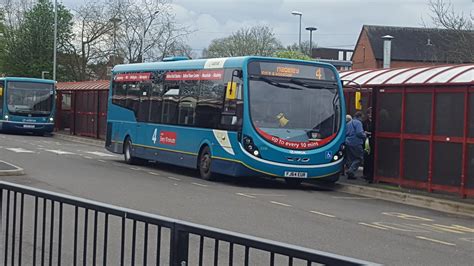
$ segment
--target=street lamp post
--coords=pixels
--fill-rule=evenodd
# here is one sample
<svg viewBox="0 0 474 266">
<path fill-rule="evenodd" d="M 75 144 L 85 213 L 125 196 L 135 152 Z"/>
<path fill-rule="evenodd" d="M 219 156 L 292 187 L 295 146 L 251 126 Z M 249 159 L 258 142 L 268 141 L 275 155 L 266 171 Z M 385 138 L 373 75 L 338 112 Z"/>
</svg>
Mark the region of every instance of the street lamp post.
<svg viewBox="0 0 474 266">
<path fill-rule="evenodd" d="M 301 42 L 301 32 L 302 12 L 298 11 L 292 11 L 291 13 L 292 15 L 299 16 L 299 47 L 300 51 L 302 51 Z"/>
<path fill-rule="evenodd" d="M 58 8 L 58 4 L 57 0 L 55 0 L 54 11 L 54 35 L 53 60 L 53 80 L 56 81 L 56 70 L 57 52 L 57 18 Z"/>
<path fill-rule="evenodd" d="M 310 38 L 309 42 L 310 40 L 309 47 L 309 55 L 312 59 L 312 32 L 317 30 L 317 28 L 315 27 L 306 27 L 306 31 L 307 29 L 310 33 Z"/>
<path fill-rule="evenodd" d="M 120 23 L 121 21 L 121 19 L 116 17 L 112 18 L 111 17 L 110 22 L 114 23 L 113 24 L 113 59 L 112 64 L 115 65 L 118 54 L 116 46 L 116 39 L 117 23 Z"/>
</svg>

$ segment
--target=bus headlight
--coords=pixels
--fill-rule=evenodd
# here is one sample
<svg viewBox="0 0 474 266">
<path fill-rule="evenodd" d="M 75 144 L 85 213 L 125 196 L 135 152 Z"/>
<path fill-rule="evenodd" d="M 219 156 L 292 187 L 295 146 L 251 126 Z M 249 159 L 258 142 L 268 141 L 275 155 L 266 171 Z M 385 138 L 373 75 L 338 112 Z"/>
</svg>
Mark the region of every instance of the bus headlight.
<svg viewBox="0 0 474 266">
<path fill-rule="evenodd" d="M 337 161 L 343 158 L 345 153 L 345 148 L 346 148 L 344 144 L 343 143 L 340 147 L 340 148 L 332 158 L 332 161 Z"/>
<path fill-rule="evenodd" d="M 51 117 L 49 119 L 50 122 L 53 122 L 55 120 L 53 119 L 55 118 Z"/>
<path fill-rule="evenodd" d="M 260 157 L 260 153 L 258 149 L 253 142 L 252 138 L 251 138 L 248 136 L 244 136 L 243 141 L 245 150 L 247 151 L 251 154 L 257 157 Z"/>
<path fill-rule="evenodd" d="M 10 116 L 6 115 L 4 117 L 5 120 L 8 120 L 10 118 L 8 117 Z"/>
</svg>

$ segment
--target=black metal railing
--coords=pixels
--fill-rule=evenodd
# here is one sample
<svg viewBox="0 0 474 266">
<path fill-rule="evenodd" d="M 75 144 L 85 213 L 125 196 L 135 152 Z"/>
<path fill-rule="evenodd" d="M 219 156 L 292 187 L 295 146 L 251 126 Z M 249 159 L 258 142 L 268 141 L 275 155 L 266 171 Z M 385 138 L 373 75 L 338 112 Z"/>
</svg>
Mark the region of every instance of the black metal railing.
<svg viewBox="0 0 474 266">
<path fill-rule="evenodd" d="M 0 245 L 3 265 L 136 265 L 171 265 L 175 266 L 198 265 L 313 265 L 319 264 L 334 265 L 361 265 L 374 264 L 360 260 L 273 241 L 160 216 L 57 193 L 0 181 L 0 228 L 1 232 Z"/>
</svg>

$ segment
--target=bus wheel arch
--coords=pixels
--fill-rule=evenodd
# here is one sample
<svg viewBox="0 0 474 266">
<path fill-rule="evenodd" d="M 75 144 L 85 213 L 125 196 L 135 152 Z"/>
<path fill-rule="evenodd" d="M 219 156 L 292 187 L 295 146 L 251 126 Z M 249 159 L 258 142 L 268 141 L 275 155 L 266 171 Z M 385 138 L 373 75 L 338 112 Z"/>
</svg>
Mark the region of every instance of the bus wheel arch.
<svg viewBox="0 0 474 266">
<path fill-rule="evenodd" d="M 197 163 L 197 167 L 201 178 L 205 180 L 213 180 L 214 176 L 212 172 L 212 155 L 210 147 L 208 144 L 203 144 L 200 149 L 199 152 Z"/>
</svg>

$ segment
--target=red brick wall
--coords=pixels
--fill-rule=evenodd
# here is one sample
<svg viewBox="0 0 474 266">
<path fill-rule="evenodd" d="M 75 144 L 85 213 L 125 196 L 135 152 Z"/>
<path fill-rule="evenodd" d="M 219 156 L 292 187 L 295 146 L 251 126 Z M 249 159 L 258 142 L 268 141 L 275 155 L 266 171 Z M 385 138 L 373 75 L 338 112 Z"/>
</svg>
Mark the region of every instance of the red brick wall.
<svg viewBox="0 0 474 266">
<path fill-rule="evenodd" d="M 354 52 L 352 57 L 353 67 L 354 70 L 364 69 L 371 68 L 377 68 L 377 62 L 374 56 L 374 53 L 369 41 L 366 31 L 363 29 L 360 36 Z"/>
</svg>

